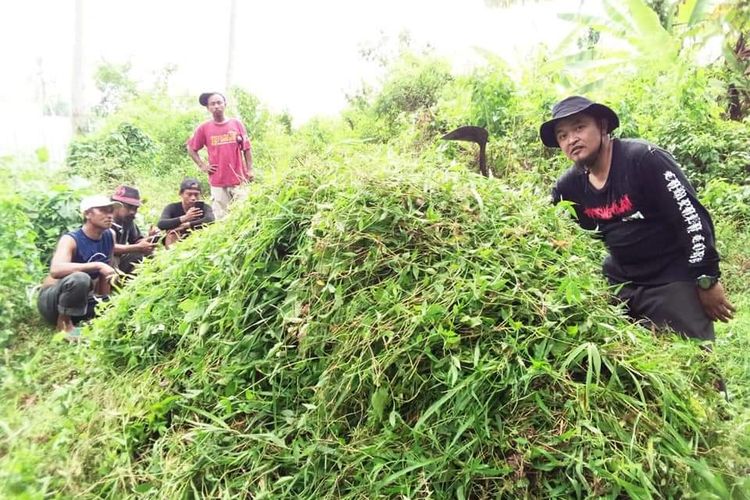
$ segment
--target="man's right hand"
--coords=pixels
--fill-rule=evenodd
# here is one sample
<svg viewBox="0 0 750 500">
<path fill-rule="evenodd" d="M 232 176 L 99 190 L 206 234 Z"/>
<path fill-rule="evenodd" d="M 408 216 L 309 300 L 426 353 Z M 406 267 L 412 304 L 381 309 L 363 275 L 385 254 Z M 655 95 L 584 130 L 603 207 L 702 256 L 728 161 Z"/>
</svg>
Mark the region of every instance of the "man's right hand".
<svg viewBox="0 0 750 500">
<path fill-rule="evenodd" d="M 708 290 L 698 289 L 698 297 L 707 315 L 710 319 L 725 322 L 733 318 L 733 313 L 737 310 L 728 300 L 726 296 L 721 282 L 718 282 Z"/>
<path fill-rule="evenodd" d="M 210 175 L 213 175 L 216 171 L 218 167 L 216 166 L 218 165 L 213 165 L 203 164 L 200 168 L 202 171 Z"/>
<path fill-rule="evenodd" d="M 97 269 L 103 277 L 109 278 L 117 274 L 117 271 L 111 266 L 104 262 L 97 262 Z"/>
<path fill-rule="evenodd" d="M 203 211 L 197 207 L 193 206 L 182 216 L 180 217 L 180 221 L 183 223 L 192 221 L 197 220 L 203 217 Z"/>
</svg>

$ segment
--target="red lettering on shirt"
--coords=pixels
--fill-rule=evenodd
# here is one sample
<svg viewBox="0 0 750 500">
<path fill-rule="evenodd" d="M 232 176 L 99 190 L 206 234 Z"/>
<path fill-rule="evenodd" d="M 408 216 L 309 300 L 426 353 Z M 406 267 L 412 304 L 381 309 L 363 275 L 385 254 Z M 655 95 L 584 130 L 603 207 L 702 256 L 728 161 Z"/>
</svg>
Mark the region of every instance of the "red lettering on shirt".
<svg viewBox="0 0 750 500">
<path fill-rule="evenodd" d="M 608 220 L 625 214 L 633 209 L 633 205 L 628 194 L 624 194 L 619 200 L 607 205 L 600 207 L 591 207 L 584 210 L 585 215 L 593 219 Z"/>
</svg>

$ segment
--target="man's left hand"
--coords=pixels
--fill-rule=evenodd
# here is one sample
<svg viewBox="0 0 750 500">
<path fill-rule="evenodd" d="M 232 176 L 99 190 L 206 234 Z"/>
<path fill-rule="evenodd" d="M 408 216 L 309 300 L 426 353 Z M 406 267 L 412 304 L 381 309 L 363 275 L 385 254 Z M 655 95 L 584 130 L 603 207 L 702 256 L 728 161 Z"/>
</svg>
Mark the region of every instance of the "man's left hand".
<svg viewBox="0 0 750 500">
<path fill-rule="evenodd" d="M 728 300 L 726 296 L 721 282 L 718 282 L 708 290 L 697 289 L 699 299 L 706 313 L 712 320 L 726 322 L 733 318 L 733 313 L 737 310 Z"/>
<path fill-rule="evenodd" d="M 248 182 L 250 182 L 254 181 L 255 177 L 255 173 L 253 168 L 249 168 L 247 178 Z"/>
</svg>

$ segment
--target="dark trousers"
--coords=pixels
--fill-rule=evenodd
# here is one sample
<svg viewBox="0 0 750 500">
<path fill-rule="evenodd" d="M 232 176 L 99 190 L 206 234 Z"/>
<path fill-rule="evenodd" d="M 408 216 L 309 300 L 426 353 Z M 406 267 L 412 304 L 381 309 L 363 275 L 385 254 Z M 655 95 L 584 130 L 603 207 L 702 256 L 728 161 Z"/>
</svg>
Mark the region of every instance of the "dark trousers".
<svg viewBox="0 0 750 500">
<path fill-rule="evenodd" d="M 645 322 L 645 326 L 660 329 L 668 327 L 686 337 L 701 340 L 715 340 L 715 334 L 712 320 L 707 316 L 699 300 L 696 285 L 692 282 L 675 282 L 664 285 L 650 286 L 625 285 L 618 293 L 618 297 L 626 303 L 629 315 L 640 322 Z"/>
<path fill-rule="evenodd" d="M 143 253 L 130 252 L 132 253 L 126 253 L 119 256 L 118 262 L 117 266 L 119 270 L 126 274 L 132 275 L 135 269 L 135 265 L 143 261 L 144 257 Z"/>
<path fill-rule="evenodd" d="M 94 317 L 94 307 L 98 301 L 90 294 L 92 282 L 91 276 L 83 272 L 75 272 L 61 279 L 51 286 L 42 289 L 38 298 L 37 304 L 39 312 L 48 323 L 55 325 L 60 314 L 70 316 L 74 324 Z"/>
</svg>

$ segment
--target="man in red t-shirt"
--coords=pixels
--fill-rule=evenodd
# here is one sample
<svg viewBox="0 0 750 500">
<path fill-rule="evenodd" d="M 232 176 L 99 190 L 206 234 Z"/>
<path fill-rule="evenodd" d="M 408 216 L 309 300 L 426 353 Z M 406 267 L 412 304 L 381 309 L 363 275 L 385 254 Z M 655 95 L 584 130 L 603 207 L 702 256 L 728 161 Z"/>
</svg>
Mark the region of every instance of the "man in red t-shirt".
<svg viewBox="0 0 750 500">
<path fill-rule="evenodd" d="M 199 125 L 187 143 L 188 154 L 202 171 L 207 172 L 213 201 L 212 206 L 216 219 L 222 218 L 226 213 L 228 205 L 237 195 L 237 187 L 244 183 L 254 180 L 251 146 L 245 127 L 239 120 L 225 117 L 226 98 L 221 94 L 214 91 L 200 94 L 199 103 L 207 108 L 213 118 Z M 204 146 L 207 150 L 208 162 L 204 161 L 198 153 Z"/>
</svg>

